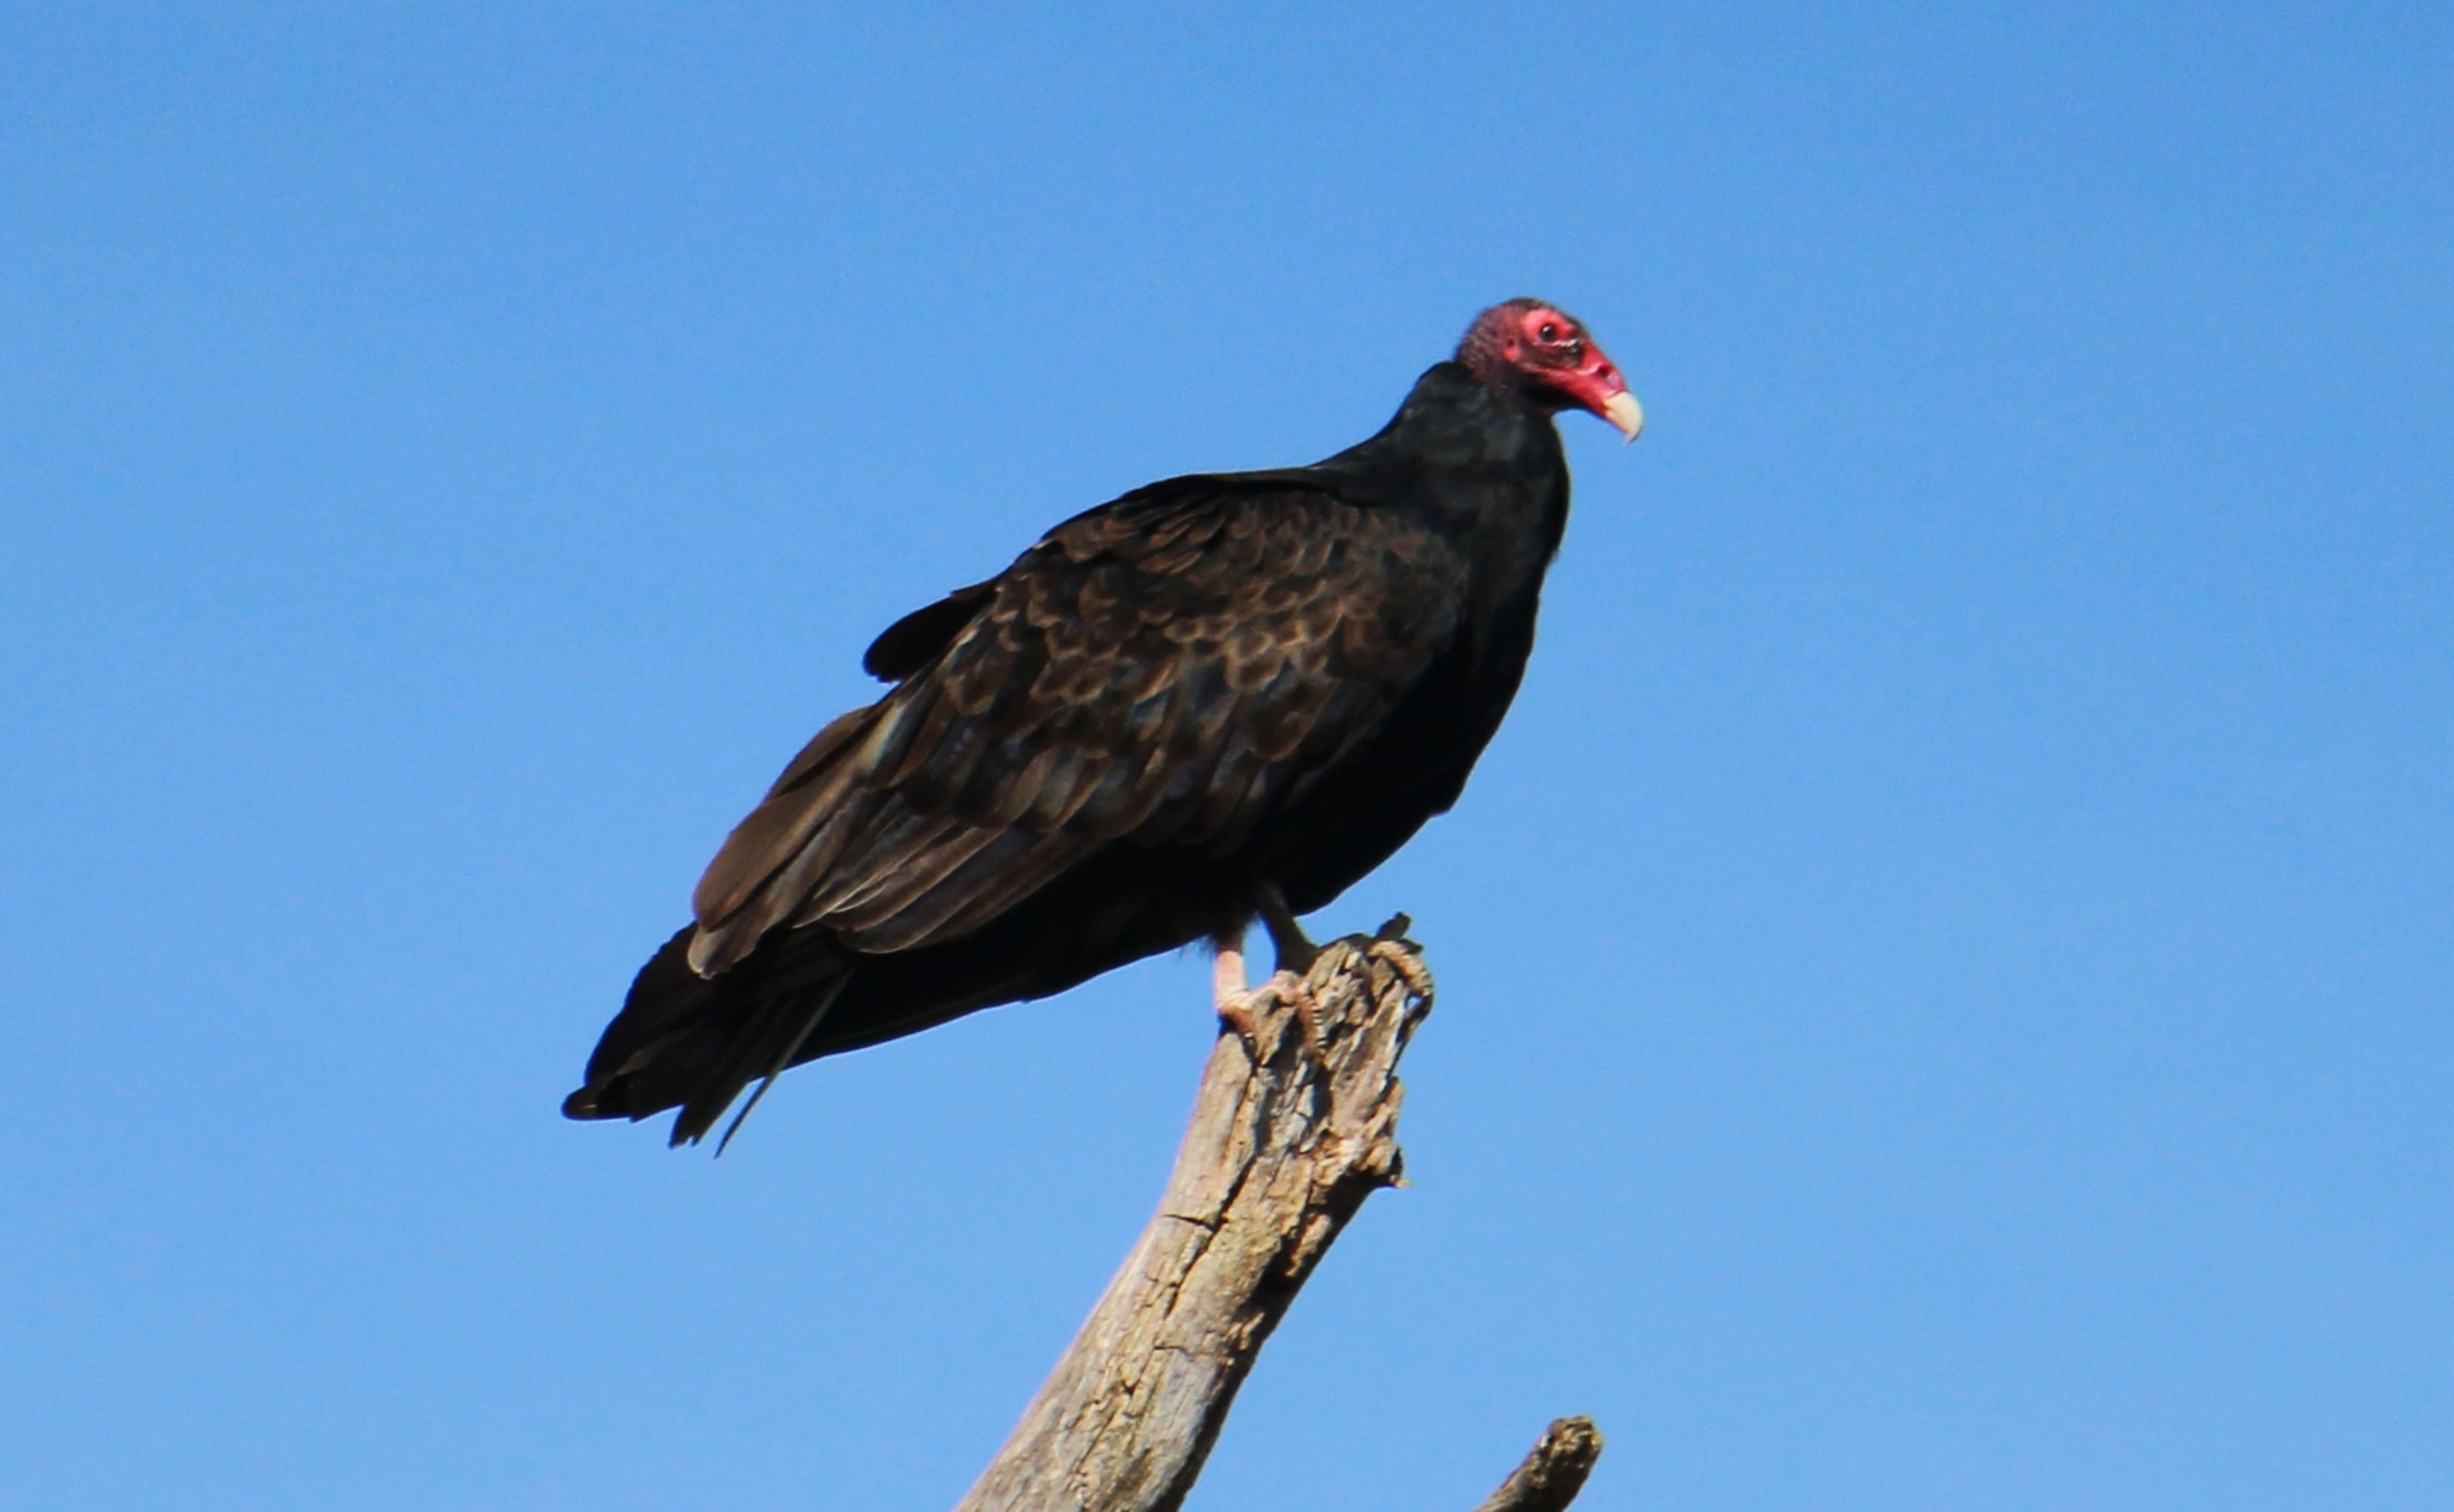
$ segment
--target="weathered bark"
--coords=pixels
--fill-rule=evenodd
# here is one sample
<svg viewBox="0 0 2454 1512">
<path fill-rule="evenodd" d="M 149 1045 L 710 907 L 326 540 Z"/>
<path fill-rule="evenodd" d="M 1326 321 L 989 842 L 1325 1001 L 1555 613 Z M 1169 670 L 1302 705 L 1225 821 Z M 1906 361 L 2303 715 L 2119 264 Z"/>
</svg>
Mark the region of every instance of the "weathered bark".
<svg viewBox="0 0 2454 1512">
<path fill-rule="evenodd" d="M 1403 1091 L 1394 1072 L 1412 1032 L 1430 1008 L 1432 984 L 1401 915 L 1374 938 L 1351 937 L 1326 946 L 1307 978 L 1318 1038 L 1286 1003 L 1257 1009 L 1253 1042 L 1223 1033 L 1210 1058 L 1178 1160 L 1157 1213 L 1003 1448 L 955 1512 L 1170 1512 L 1186 1497 L 1259 1349 L 1342 1227 L 1375 1189 L 1398 1183 L 1401 1159 L 1393 1133 Z M 1586 1449 L 1556 1442 L 1576 1420 L 1562 1420 L 1486 1507 L 1491 1512 L 1552 1512 L 1573 1497 L 1600 1442 L 1585 1422 Z"/>
<path fill-rule="evenodd" d="M 1520 1465 L 1475 1512 L 1559 1512 L 1570 1504 L 1583 1485 L 1604 1443 L 1590 1417 L 1555 1419 Z"/>
</svg>

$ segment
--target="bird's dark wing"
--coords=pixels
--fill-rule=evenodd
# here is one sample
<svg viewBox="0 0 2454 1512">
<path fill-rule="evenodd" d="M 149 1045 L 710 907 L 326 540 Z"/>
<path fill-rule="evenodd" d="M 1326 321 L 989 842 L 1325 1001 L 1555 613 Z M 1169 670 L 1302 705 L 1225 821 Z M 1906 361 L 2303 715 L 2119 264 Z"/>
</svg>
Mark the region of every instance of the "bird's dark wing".
<svg viewBox="0 0 2454 1512">
<path fill-rule="evenodd" d="M 740 960 L 774 927 L 822 923 L 860 952 L 894 952 L 961 937 L 1109 844 L 1173 845 L 1218 856 L 1372 735 L 1454 636 L 1464 613 L 1466 566 L 1456 547 L 1404 513 L 1354 505 L 1320 488 L 1267 476 L 1185 479 L 1141 491 L 1059 526 L 998 577 L 904 618 L 871 649 L 871 670 L 904 679 L 880 702 L 835 720 L 809 744 L 726 843 L 696 889 L 692 966 L 710 975 Z"/>
<path fill-rule="evenodd" d="M 977 615 L 998 581 L 995 578 L 952 592 L 946 597 L 902 617 L 876 637 L 863 656 L 863 669 L 875 678 L 898 683 L 929 665 Z"/>
</svg>

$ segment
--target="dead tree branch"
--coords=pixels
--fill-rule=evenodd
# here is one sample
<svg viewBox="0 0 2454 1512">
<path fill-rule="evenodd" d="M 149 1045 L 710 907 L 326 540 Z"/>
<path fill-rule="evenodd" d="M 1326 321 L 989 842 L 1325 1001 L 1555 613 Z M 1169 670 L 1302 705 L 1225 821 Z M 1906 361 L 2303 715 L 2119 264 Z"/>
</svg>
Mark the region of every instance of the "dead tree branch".
<svg viewBox="0 0 2454 1512">
<path fill-rule="evenodd" d="M 1395 1066 L 1430 1004 L 1433 984 L 1400 916 L 1374 938 L 1355 937 L 1325 947 L 1308 977 L 1318 1038 L 1309 1036 L 1293 1007 L 1273 1004 L 1257 1013 L 1254 1045 L 1223 1033 L 1211 1055 L 1177 1165 L 1157 1213 L 1002 1449 L 955 1512 L 1173 1512 L 1188 1494 L 1261 1346 L 1344 1224 L 1375 1189 L 1398 1183 L 1401 1157 L 1393 1133 L 1403 1092 Z M 1588 1421 L 1562 1419 L 1483 1512 L 1553 1512 L 1573 1498 L 1600 1445 Z"/>
<path fill-rule="evenodd" d="M 1520 1465 L 1475 1512 L 1560 1512 L 1577 1497 L 1601 1451 L 1604 1442 L 1590 1417 L 1555 1419 Z"/>
</svg>

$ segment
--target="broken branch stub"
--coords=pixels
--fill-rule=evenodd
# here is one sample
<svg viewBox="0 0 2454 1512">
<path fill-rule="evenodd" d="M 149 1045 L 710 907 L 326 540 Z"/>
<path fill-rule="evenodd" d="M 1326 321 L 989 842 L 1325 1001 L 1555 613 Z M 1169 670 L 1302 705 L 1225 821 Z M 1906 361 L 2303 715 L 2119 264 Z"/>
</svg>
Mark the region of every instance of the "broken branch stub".
<svg viewBox="0 0 2454 1512">
<path fill-rule="evenodd" d="M 1572 1502 L 1584 1484 L 1604 1445 L 1601 1436 L 1590 1417 L 1555 1419 L 1521 1463 L 1493 1495 L 1478 1507 L 1475 1512 L 1559 1512 Z"/>
</svg>

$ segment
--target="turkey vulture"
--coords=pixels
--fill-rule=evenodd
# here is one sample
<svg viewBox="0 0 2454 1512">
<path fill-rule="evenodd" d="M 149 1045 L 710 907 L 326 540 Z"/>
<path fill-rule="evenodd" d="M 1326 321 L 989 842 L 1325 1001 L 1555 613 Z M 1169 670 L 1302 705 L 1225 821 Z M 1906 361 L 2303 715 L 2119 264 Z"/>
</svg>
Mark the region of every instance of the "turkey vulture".
<svg viewBox="0 0 2454 1512">
<path fill-rule="evenodd" d="M 1249 1024 L 1241 939 L 1257 917 L 1273 936 L 1280 974 L 1259 992 L 1293 993 L 1313 951 L 1295 917 L 1326 905 L 1453 804 L 1513 698 L 1533 643 L 1540 585 L 1565 528 L 1570 481 L 1553 414 L 1586 408 L 1635 438 L 1643 415 L 1618 370 L 1571 315 L 1523 297 L 1485 311 L 1375 436 L 1309 468 L 1182 476 L 1144 487 L 1060 524 L 1000 574 L 904 616 L 875 639 L 862 664 L 893 691 L 820 730 L 728 838 L 695 888 L 694 917 L 643 967 L 563 1109 L 573 1119 L 643 1118 L 678 1106 L 670 1142 L 697 1141 L 745 1088 L 797 1063 L 901 1037 L 994 1005 L 1045 997 L 1138 958 L 1207 939 L 1217 949 L 1220 1015 Z"/>
</svg>

